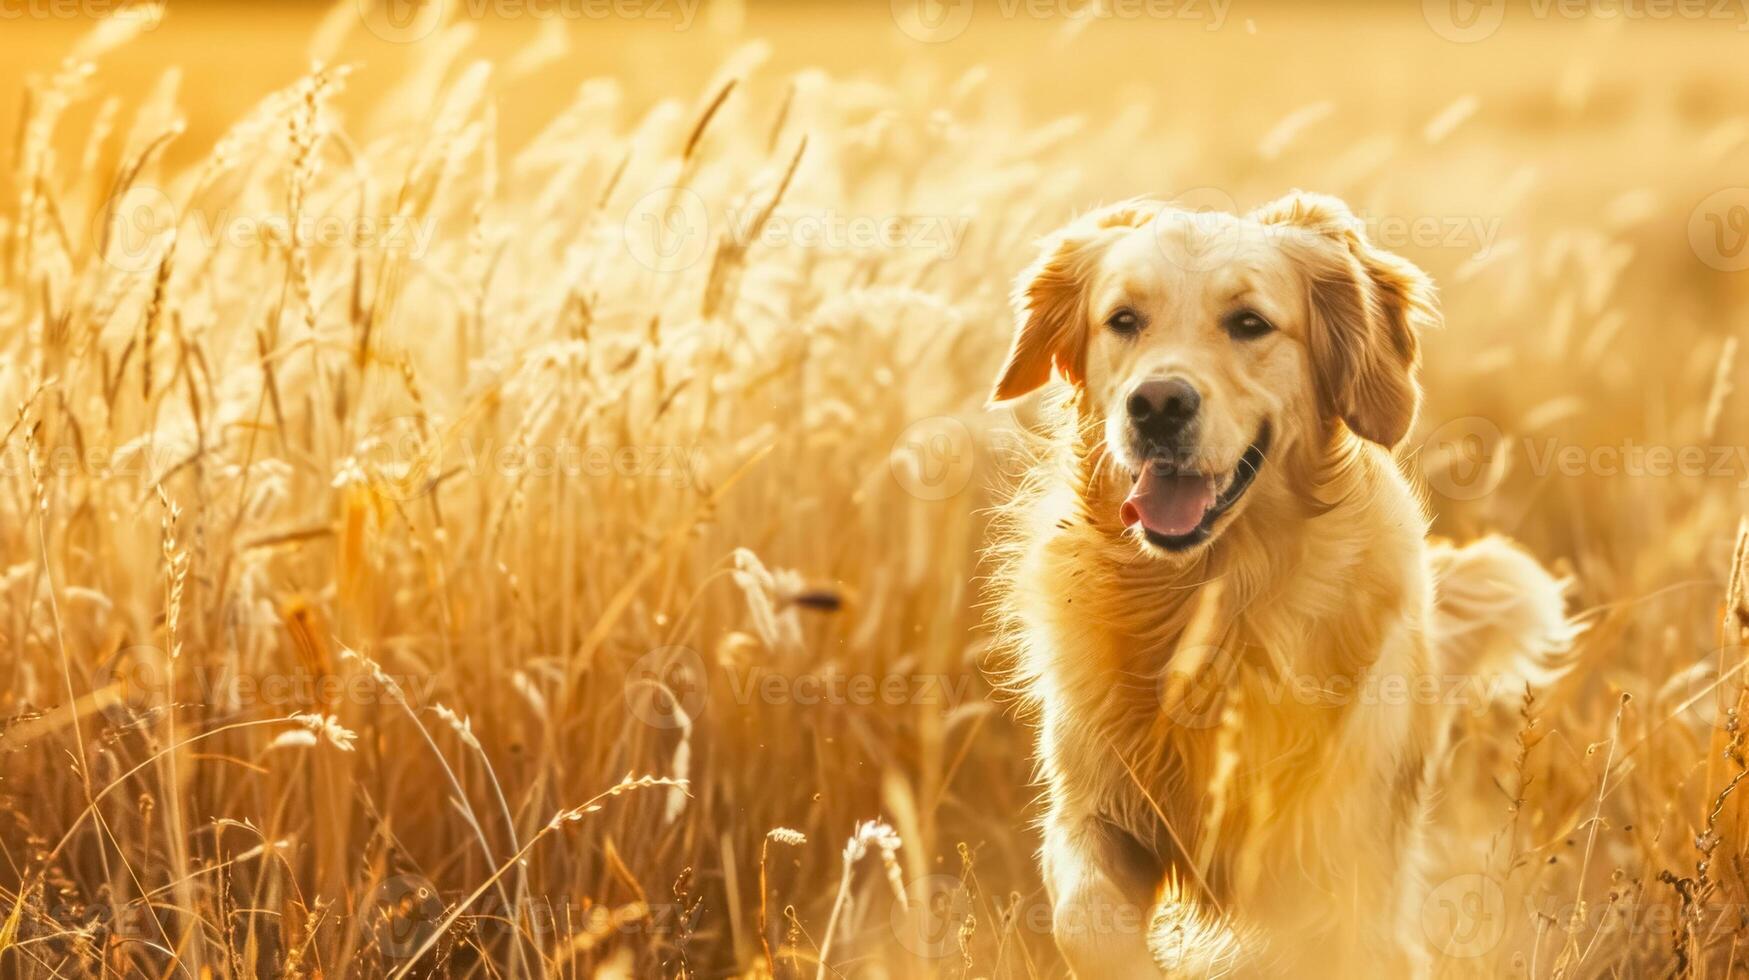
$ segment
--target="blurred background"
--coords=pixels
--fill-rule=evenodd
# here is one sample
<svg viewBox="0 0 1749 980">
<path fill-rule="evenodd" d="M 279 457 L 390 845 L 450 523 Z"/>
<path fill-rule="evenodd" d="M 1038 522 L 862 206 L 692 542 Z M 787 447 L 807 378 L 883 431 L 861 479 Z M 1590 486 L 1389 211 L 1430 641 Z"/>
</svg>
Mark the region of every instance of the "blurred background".
<svg viewBox="0 0 1749 980">
<path fill-rule="evenodd" d="M 1450 852 L 1417 901 L 1443 976 L 1727 976 L 1748 923 L 1737 711 L 1748 601 L 1730 590 L 1749 478 L 1739 342 L 1749 295 L 1749 7 L 1712 2 L 1297 4 L 1240 0 L 904 0 L 824 4 L 664 0 L 343 0 L 337 4 L 0 0 L 0 235 L 0 845 L 0 973 L 24 976 L 1062 976 L 1035 867 L 1029 721 L 991 680 L 1000 665 L 981 599 L 990 509 L 1026 465 L 1030 413 L 982 406 L 1009 332 L 1008 287 L 1039 236 L 1085 209 L 1138 194 L 1242 211 L 1299 187 L 1344 197 L 1380 244 L 1422 265 L 1440 285 L 1448 326 L 1426 341 L 1426 411 L 1402 456 L 1441 535 L 1510 534 L 1573 580 L 1573 611 L 1587 622 L 1578 669 L 1552 689 L 1469 711 L 1440 811 Z"/>
</svg>

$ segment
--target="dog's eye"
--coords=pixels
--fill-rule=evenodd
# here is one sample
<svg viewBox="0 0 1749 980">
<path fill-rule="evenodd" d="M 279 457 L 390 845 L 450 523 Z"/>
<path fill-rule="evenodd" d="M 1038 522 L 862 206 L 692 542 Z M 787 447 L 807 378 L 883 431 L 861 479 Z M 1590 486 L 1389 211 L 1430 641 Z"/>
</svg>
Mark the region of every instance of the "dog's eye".
<svg viewBox="0 0 1749 980">
<path fill-rule="evenodd" d="M 1128 335 L 1136 333 L 1140 328 L 1142 324 L 1140 316 L 1132 310 L 1125 308 L 1114 312 L 1107 318 L 1106 327 L 1119 334 Z"/>
<path fill-rule="evenodd" d="M 1239 310 L 1227 316 L 1223 322 L 1223 326 L 1230 336 L 1238 340 L 1249 340 L 1261 337 L 1271 332 L 1275 329 L 1271 323 L 1256 312 L 1249 310 Z"/>
</svg>

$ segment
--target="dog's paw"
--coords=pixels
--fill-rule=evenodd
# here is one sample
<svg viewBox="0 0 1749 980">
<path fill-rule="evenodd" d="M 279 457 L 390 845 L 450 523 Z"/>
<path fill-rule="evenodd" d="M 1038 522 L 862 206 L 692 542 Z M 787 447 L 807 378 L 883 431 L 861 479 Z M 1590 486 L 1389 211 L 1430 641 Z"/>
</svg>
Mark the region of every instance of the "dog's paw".
<svg viewBox="0 0 1749 980">
<path fill-rule="evenodd" d="M 1156 904 L 1150 917 L 1147 937 L 1150 954 L 1164 975 L 1170 977 L 1219 977 L 1231 973 L 1239 964 L 1244 945 L 1235 931 L 1206 907 L 1198 903 L 1168 893 Z"/>
</svg>

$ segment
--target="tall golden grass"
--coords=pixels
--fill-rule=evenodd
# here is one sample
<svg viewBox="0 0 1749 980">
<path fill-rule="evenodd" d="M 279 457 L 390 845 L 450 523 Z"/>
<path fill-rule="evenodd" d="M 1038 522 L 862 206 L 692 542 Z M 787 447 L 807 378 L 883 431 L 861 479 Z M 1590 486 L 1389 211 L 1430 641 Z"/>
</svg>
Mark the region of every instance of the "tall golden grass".
<svg viewBox="0 0 1749 980">
<path fill-rule="evenodd" d="M 1026 725 L 990 687 L 981 589 L 988 510 L 1009 478 L 1026 420 L 981 407 L 1008 328 L 1005 287 L 1036 236 L 1084 207 L 1142 192 L 1245 208 L 1298 185 L 1340 194 L 1442 284 L 1449 328 L 1427 342 L 1428 412 L 1404 457 L 1445 535 L 1508 531 L 1574 579 L 1580 664 L 1562 683 L 1469 712 L 1439 816 L 1457 876 L 1430 882 L 1422 913 L 1445 975 L 1724 977 L 1749 957 L 1739 698 L 1746 625 L 1741 325 L 1749 273 L 1732 271 L 1746 217 L 1749 120 L 1729 94 L 1743 80 L 1730 25 L 1509 21 L 1499 36 L 1469 47 L 1436 35 L 1416 12 L 1237 10 L 1222 27 L 982 19 L 948 44 L 912 42 L 879 5 L 838 10 L 725 6 L 688 36 L 545 23 L 514 34 L 457 16 L 411 45 L 373 39 L 351 0 L 292 22 L 257 72 L 203 48 L 252 29 L 223 9 L 12 31 L 22 90 L 0 217 L 0 544 L 0 973 L 19 976 L 1061 976 L 1035 871 Z M 1705 465 L 1660 467 L 1635 449 L 1699 450 Z M 573 87 L 580 60 L 610 76 Z"/>
</svg>

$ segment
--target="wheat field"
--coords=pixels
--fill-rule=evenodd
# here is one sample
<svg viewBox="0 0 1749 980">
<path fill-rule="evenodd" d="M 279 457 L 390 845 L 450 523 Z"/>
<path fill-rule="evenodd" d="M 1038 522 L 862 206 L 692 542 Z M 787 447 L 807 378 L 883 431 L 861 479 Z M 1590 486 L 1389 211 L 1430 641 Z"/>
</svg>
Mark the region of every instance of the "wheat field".
<svg viewBox="0 0 1749 980">
<path fill-rule="evenodd" d="M 1036 868 L 1028 721 L 997 688 L 983 583 L 990 512 L 1027 454 L 1029 413 L 983 406 L 1009 331 L 1008 287 L 1037 237 L 1081 210 L 1141 193 L 1242 210 L 1299 186 L 1345 197 L 1380 242 L 1426 268 L 1440 285 L 1448 326 L 1426 341 L 1426 410 L 1402 457 L 1444 536 L 1510 533 L 1573 581 L 1579 665 L 1559 683 L 1468 712 L 1438 815 L 1451 874 L 1429 883 L 1421 912 L 1443 976 L 1723 978 L 1749 964 L 1749 818 L 1739 799 L 1749 463 L 1741 340 L 1749 307 L 1749 13 L 1709 4 L 1290 5 L 1285 3 L 581 3 L 118 4 L 0 1 L 0 134 L 0 767 L 0 975 L 24 977 L 1063 977 Z"/>
</svg>

